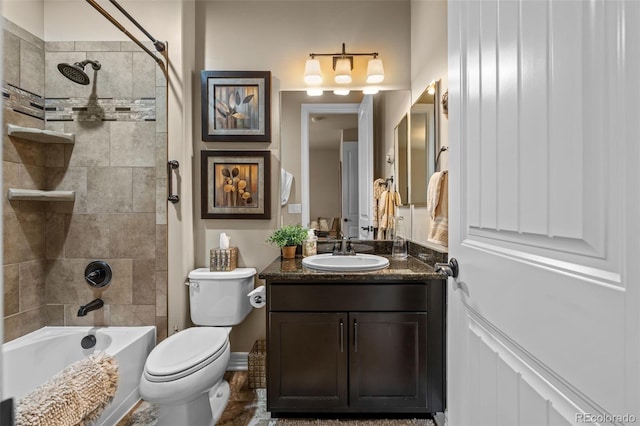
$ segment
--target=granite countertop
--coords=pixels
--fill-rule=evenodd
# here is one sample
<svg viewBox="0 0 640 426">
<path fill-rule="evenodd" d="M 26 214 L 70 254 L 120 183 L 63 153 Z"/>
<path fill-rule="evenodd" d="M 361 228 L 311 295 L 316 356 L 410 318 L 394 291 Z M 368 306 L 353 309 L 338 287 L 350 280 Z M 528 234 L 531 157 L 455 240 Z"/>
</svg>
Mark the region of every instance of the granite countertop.
<svg viewBox="0 0 640 426">
<path fill-rule="evenodd" d="M 294 259 L 283 259 L 279 257 L 259 273 L 259 278 L 268 280 L 269 282 L 278 281 L 315 281 L 319 280 L 328 281 L 370 282 L 381 281 L 412 281 L 437 280 L 447 280 L 446 274 L 435 272 L 432 266 L 412 256 L 402 260 L 394 259 L 388 254 L 379 254 L 389 259 L 390 263 L 388 267 L 377 271 L 355 272 L 337 272 L 319 271 L 302 266 L 302 256 Z"/>
</svg>

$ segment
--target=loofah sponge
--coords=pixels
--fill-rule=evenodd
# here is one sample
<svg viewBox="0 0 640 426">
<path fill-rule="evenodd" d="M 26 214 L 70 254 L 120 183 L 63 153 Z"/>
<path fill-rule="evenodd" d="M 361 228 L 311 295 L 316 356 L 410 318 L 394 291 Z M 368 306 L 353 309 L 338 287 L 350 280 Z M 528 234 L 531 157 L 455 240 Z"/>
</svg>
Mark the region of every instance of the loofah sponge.
<svg viewBox="0 0 640 426">
<path fill-rule="evenodd" d="M 105 407 L 112 401 L 117 389 L 118 379 L 118 365 L 114 357 L 103 353 L 98 353 L 85 358 L 72 364 L 53 377 L 21 400 L 16 406 L 16 426 L 87 426 L 100 416 Z"/>
</svg>

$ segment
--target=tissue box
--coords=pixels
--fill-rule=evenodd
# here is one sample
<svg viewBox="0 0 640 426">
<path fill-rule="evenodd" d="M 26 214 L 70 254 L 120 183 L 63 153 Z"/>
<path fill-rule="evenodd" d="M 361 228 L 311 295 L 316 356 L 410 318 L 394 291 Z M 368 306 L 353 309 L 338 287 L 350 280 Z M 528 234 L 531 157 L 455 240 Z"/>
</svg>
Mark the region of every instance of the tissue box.
<svg viewBox="0 0 640 426">
<path fill-rule="evenodd" d="M 238 251 L 238 247 L 231 247 L 227 249 L 222 249 L 218 248 L 210 250 L 210 271 L 232 271 L 237 267 Z"/>
</svg>

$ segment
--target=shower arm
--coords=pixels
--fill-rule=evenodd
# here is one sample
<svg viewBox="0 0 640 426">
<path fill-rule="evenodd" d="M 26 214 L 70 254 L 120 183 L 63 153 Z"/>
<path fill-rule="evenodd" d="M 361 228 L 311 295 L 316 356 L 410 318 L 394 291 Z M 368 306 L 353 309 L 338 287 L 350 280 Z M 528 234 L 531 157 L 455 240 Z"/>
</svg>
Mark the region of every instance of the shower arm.
<svg viewBox="0 0 640 426">
<path fill-rule="evenodd" d="M 90 5 L 121 31 L 149 55 L 153 58 L 161 69 L 166 79 L 168 79 L 168 71 L 165 62 L 168 63 L 168 51 L 166 43 L 158 41 L 154 38 L 145 30 L 141 26 L 138 22 L 134 19 L 114 0 L 109 0 L 142 31 L 151 39 L 157 49 L 165 59 L 165 61 L 163 61 L 150 50 L 140 41 L 128 31 L 110 14 L 94 0 L 86 0 Z"/>
</svg>

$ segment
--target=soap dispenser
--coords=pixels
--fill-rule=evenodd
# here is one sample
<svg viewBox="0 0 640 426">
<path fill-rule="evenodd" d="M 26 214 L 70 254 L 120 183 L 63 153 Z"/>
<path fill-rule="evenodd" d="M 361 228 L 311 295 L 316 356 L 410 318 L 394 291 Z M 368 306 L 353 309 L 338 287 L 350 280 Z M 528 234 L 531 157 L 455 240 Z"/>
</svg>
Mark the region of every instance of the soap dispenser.
<svg viewBox="0 0 640 426">
<path fill-rule="evenodd" d="M 313 256 L 317 254 L 317 238 L 315 235 L 315 229 L 308 229 L 308 233 L 307 238 L 303 243 L 303 257 Z"/>
</svg>

